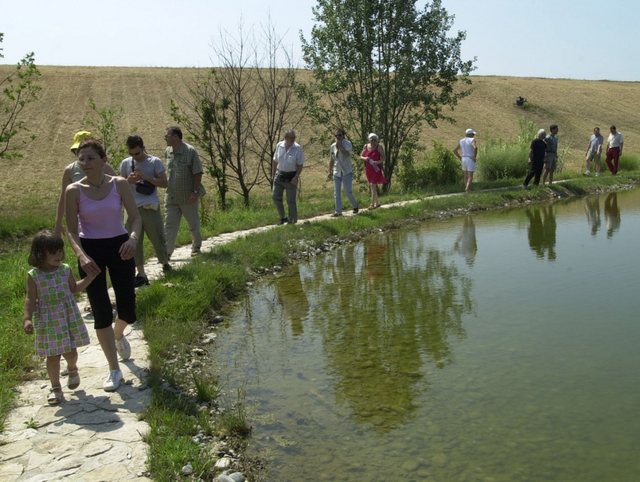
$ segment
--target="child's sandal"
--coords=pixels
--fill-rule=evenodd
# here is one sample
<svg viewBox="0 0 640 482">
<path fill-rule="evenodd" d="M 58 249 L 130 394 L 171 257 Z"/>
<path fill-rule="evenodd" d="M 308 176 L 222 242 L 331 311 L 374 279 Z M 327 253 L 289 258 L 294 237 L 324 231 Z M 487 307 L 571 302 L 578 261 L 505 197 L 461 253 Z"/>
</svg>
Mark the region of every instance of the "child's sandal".
<svg viewBox="0 0 640 482">
<path fill-rule="evenodd" d="M 77 368 L 73 370 L 69 370 L 68 376 L 67 385 L 69 389 L 73 390 L 79 387 L 80 383 L 80 377 L 78 372 Z"/>
<path fill-rule="evenodd" d="M 48 395 L 47 401 L 49 405 L 59 405 L 63 400 L 63 394 L 62 390 L 60 386 L 56 386 L 58 387 L 52 387 L 50 390 L 49 397 Z"/>
</svg>

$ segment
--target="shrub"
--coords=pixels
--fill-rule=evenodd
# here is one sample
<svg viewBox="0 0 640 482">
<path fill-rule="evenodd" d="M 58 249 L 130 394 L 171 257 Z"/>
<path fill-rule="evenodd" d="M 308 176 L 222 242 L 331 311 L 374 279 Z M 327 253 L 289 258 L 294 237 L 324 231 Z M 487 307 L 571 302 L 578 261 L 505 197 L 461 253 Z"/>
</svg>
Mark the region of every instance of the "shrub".
<svg viewBox="0 0 640 482">
<path fill-rule="evenodd" d="M 619 162 L 619 170 L 630 171 L 638 170 L 640 166 L 640 157 L 636 154 L 625 154 L 620 157 Z"/>
<path fill-rule="evenodd" d="M 519 133 L 516 141 L 506 142 L 500 140 L 489 140 L 479 148 L 478 159 L 478 175 L 484 180 L 490 181 L 508 178 L 515 178 L 524 177 L 530 169 L 527 161 L 531 142 L 537 135 L 538 128 L 534 122 L 521 118 L 519 122 Z M 559 156 L 558 165 L 560 171 L 564 161 L 565 150 Z"/>
<path fill-rule="evenodd" d="M 419 166 L 415 166 L 413 158 L 414 150 L 405 151 L 401 156 L 401 168 L 398 177 L 399 182 L 404 189 L 418 189 L 436 185 L 449 185 L 458 183 L 462 181 L 462 173 L 458 159 L 456 158 L 451 149 L 446 148 L 441 142 L 434 140 L 433 143 L 434 149 L 425 154 L 425 163 Z"/>
</svg>

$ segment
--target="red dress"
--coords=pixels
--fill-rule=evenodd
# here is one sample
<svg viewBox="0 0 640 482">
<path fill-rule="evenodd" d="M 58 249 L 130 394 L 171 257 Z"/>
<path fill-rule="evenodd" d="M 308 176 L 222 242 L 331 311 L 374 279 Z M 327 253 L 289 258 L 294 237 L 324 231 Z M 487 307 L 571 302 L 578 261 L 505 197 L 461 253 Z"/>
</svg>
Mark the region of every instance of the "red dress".
<svg viewBox="0 0 640 482">
<path fill-rule="evenodd" d="M 365 163 L 365 172 L 368 182 L 372 184 L 385 184 L 388 182 L 384 176 L 382 169 L 382 164 L 377 164 L 374 166 L 378 169 L 377 173 L 373 165 L 371 165 L 368 161 L 364 161 Z M 364 149 L 364 155 L 368 158 L 372 159 L 376 162 L 380 160 L 381 156 L 377 146 L 373 151 L 369 151 L 369 145 L 367 144 Z"/>
</svg>

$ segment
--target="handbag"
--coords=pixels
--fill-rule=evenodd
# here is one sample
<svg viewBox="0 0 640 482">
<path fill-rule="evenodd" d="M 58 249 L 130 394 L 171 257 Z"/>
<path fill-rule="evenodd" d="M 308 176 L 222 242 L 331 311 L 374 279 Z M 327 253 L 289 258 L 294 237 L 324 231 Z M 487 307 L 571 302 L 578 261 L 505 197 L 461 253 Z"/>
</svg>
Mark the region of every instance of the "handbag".
<svg viewBox="0 0 640 482">
<path fill-rule="evenodd" d="M 291 171 L 289 172 L 279 172 L 277 176 L 277 179 L 281 182 L 291 182 L 293 178 L 297 173 L 297 171 Z"/>
<path fill-rule="evenodd" d="M 136 192 L 145 195 L 151 195 L 156 190 L 156 186 L 148 181 L 142 180 L 136 184 Z M 132 157 L 132 173 L 135 168 L 135 162 Z"/>
</svg>

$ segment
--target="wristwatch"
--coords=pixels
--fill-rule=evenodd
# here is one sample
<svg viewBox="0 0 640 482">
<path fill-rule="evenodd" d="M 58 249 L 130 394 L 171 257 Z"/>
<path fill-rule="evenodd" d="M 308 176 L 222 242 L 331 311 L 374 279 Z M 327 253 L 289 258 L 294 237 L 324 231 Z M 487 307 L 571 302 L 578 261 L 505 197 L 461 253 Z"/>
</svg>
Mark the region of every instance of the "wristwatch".
<svg viewBox="0 0 640 482">
<path fill-rule="evenodd" d="M 191 192 L 195 194 L 198 194 L 198 190 L 192 190 Z"/>
</svg>

